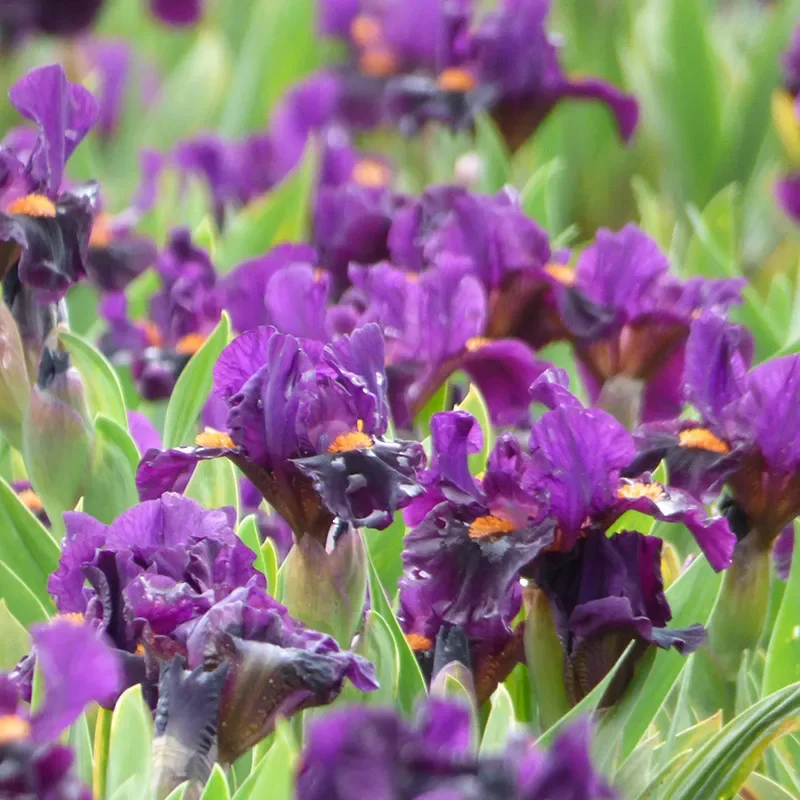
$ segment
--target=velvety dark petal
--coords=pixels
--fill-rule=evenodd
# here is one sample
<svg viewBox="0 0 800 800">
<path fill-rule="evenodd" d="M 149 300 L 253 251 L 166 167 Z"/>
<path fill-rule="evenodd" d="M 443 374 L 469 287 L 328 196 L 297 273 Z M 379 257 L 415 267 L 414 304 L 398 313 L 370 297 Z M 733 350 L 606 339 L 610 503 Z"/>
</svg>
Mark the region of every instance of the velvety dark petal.
<svg viewBox="0 0 800 800">
<path fill-rule="evenodd" d="M 415 477 L 425 462 L 424 452 L 418 442 L 377 442 L 368 449 L 329 453 L 293 461 L 302 473 L 312 479 L 314 487 L 332 514 L 356 525 L 382 529 L 390 525 L 397 510 L 403 507 L 424 490 Z"/>
<path fill-rule="evenodd" d="M 47 625 L 37 625 L 32 630 L 33 643 L 46 688 L 43 704 L 31 719 L 31 735 L 38 741 L 52 740 L 75 721 L 89 703 L 106 701 L 117 692 L 122 680 L 121 664 L 116 653 L 98 638 L 96 631 L 87 625 L 76 624 L 70 620 L 57 620 Z"/>
<path fill-rule="evenodd" d="M 403 559 L 405 574 L 400 583 L 400 619 L 405 631 L 412 631 L 433 640 L 442 623 L 461 626 L 470 638 L 499 643 L 505 642 L 511 636 L 511 622 L 521 606 L 521 589 L 518 578 L 520 569 L 553 542 L 555 525 L 550 522 L 512 530 L 500 520 L 487 514 L 480 518 L 474 513 L 464 513 L 442 502 L 404 539 Z M 498 529 L 492 533 L 492 523 Z"/>
<path fill-rule="evenodd" d="M 221 761 L 229 763 L 270 733 L 278 715 L 289 716 L 302 708 L 331 703 L 338 695 L 346 677 L 360 689 L 368 691 L 377 687 L 374 670 L 369 663 L 351 653 L 341 651 L 330 637 L 304 629 L 288 617 L 286 609 L 260 589 L 252 586 L 235 590 L 208 612 L 192 633 L 187 644 L 191 663 L 204 663 L 207 670 L 223 662 L 230 666 L 223 696 L 219 736 Z"/>
<path fill-rule="evenodd" d="M 55 215 L 38 217 L 0 213 L 0 240 L 18 244 L 20 249 L 18 268 L 21 282 L 32 287 L 36 292 L 37 298 L 44 302 L 57 302 L 71 285 L 86 274 L 85 257 L 91 225 L 91 214 L 85 199 L 65 196 L 55 208 Z"/>
<path fill-rule="evenodd" d="M 529 346 L 518 340 L 506 339 L 485 342 L 473 348 L 468 347 L 460 366 L 477 385 L 486 401 L 494 425 L 514 425 L 527 417 L 530 404 L 530 386 L 550 365 L 536 359 Z"/>
<path fill-rule="evenodd" d="M 50 743 L 41 745 L 31 742 L 10 743 L 3 748 L 3 769 L 0 775 L 0 794 L 9 798 L 48 798 L 48 800 L 92 800 L 92 792 L 88 787 L 84 786 L 74 770 L 74 755 L 72 750 L 66 747 Z"/>
<path fill-rule="evenodd" d="M 85 264 L 87 276 L 97 287 L 106 292 L 121 291 L 136 277 L 155 262 L 157 250 L 153 242 L 145 237 L 129 235 L 117 239 L 105 247 L 90 246 Z"/>
<path fill-rule="evenodd" d="M 31 70 L 9 89 L 9 98 L 20 114 L 37 125 L 40 137 L 31 156 L 31 177 L 53 197 L 59 191 L 66 161 L 91 128 L 98 116 L 98 104 L 90 92 L 81 86 L 69 83 L 61 65 L 50 65 Z M 99 4 L 95 2 L 91 4 L 96 8 Z"/>
<path fill-rule="evenodd" d="M 185 668 L 185 660 L 177 655 L 162 668 L 159 684 L 159 698 L 156 710 L 153 746 L 153 784 L 158 796 L 165 796 L 184 781 L 190 781 L 190 791 L 197 791 L 207 780 L 217 756 L 217 733 L 221 695 L 228 668 L 224 663 L 212 671 L 204 671 L 201 666 L 189 673 Z"/>
</svg>

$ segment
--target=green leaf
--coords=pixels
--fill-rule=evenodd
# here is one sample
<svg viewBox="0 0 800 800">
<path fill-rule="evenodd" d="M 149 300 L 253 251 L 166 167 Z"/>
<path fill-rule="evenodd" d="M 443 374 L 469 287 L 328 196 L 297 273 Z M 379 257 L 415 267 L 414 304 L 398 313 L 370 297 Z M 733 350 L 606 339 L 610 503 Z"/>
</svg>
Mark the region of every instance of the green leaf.
<svg viewBox="0 0 800 800">
<path fill-rule="evenodd" d="M 165 449 L 174 448 L 194 439 L 192 433 L 195 429 L 197 420 L 211 390 L 213 382 L 213 368 L 220 354 L 228 342 L 230 330 L 230 320 L 227 313 L 223 311 L 220 321 L 199 350 L 192 357 L 178 379 L 167 408 L 163 440 Z"/>
<path fill-rule="evenodd" d="M 233 75 L 228 87 L 227 101 L 219 123 L 220 133 L 230 136 L 239 136 L 264 125 L 276 102 L 301 78 L 315 68 L 320 61 L 320 41 L 315 37 L 316 28 L 314 19 L 315 5 L 313 0 L 296 0 L 291 4 L 277 3 L 272 0 L 256 0 L 251 6 L 247 31 L 240 48 Z"/>
<path fill-rule="evenodd" d="M 149 787 L 151 779 L 152 716 L 142 697 L 141 685 L 137 685 L 125 691 L 118 701 L 111 717 L 106 784 L 106 793 L 109 797 L 127 781 L 133 778 L 142 787 Z"/>
<path fill-rule="evenodd" d="M 59 332 L 59 338 L 66 346 L 69 351 L 71 360 L 82 376 L 88 405 L 93 415 L 101 413 L 108 417 L 126 430 L 128 426 L 126 407 L 120 382 L 113 368 L 104 355 L 85 339 L 72 332 L 64 330 Z"/>
<path fill-rule="evenodd" d="M 382 617 L 387 624 L 393 636 L 398 653 L 399 663 L 399 673 L 397 695 L 397 704 L 404 713 L 409 714 L 413 712 L 417 699 L 427 693 L 426 685 L 417 660 L 408 643 L 400 627 L 389 603 L 372 560 L 368 554 L 369 580 L 369 591 L 371 608 Z"/>
<path fill-rule="evenodd" d="M 230 793 L 226 776 L 219 764 L 215 763 L 212 769 L 211 774 L 205 786 L 200 800 L 230 800 Z"/>
<path fill-rule="evenodd" d="M 92 785 L 94 798 L 106 798 L 106 793 L 110 739 L 112 716 L 112 712 L 100 707 L 97 712 L 93 743 L 93 776 Z"/>
<path fill-rule="evenodd" d="M 224 458 L 220 458 L 199 462 L 186 489 L 185 494 L 208 508 L 218 508 L 230 506 L 235 508 L 238 516 L 240 507 L 237 474 L 233 463 Z"/>
<path fill-rule="evenodd" d="M 483 432 L 483 446 L 480 452 L 469 455 L 468 459 L 471 473 L 477 474 L 485 469 L 488 458 L 494 444 L 494 429 L 492 425 L 487 404 L 483 396 L 474 384 L 470 384 L 469 390 L 463 401 L 456 406 L 456 410 L 466 411 L 476 418 Z"/>
<path fill-rule="evenodd" d="M 318 147 L 311 141 L 307 146 L 302 161 L 282 182 L 263 197 L 250 203 L 230 220 L 220 241 L 216 262 L 218 269 L 224 273 L 246 260 L 262 254 L 278 243 L 304 241 L 309 227 L 310 200 L 315 178 L 318 160 Z"/>
<path fill-rule="evenodd" d="M 206 28 L 197 35 L 193 46 L 161 86 L 157 102 L 152 104 L 141 125 L 139 136 L 140 147 L 163 149 L 169 149 L 181 140 L 212 124 L 216 113 L 229 85 L 229 60 L 224 41 L 219 33 Z"/>
<path fill-rule="evenodd" d="M 737 228 L 737 199 L 738 191 L 736 185 L 730 185 L 718 193 L 708 204 L 700 215 L 695 207 L 688 208 L 687 215 L 693 230 L 693 234 L 689 244 L 683 272 L 686 277 L 728 278 L 739 274 Z"/>
<path fill-rule="evenodd" d="M 445 380 L 441 385 L 422 410 L 417 415 L 414 421 L 415 426 L 420 432 L 420 439 L 430 435 L 430 423 L 433 415 L 446 410 L 450 387 L 449 380 Z"/>
<path fill-rule="evenodd" d="M 149 312 L 149 303 L 152 295 L 156 293 L 161 285 L 160 275 L 154 270 L 147 270 L 135 278 L 126 288 L 125 292 L 128 317 L 132 320 L 138 320 L 146 318 Z"/>
<path fill-rule="evenodd" d="M 12 670 L 16 665 L 30 650 L 30 638 L 25 628 L 10 611 L 5 599 L 0 599 L 0 672 Z"/>
<path fill-rule="evenodd" d="M 497 753 L 505 749 L 509 737 L 517 723 L 513 703 L 510 695 L 504 685 L 500 684 L 490 698 L 490 711 L 485 726 L 480 748 L 481 755 Z"/>
<path fill-rule="evenodd" d="M 476 148 L 481 159 L 482 169 L 479 190 L 488 194 L 492 194 L 500 190 L 505 185 L 510 182 L 510 156 L 502 136 L 491 118 L 483 112 L 475 118 Z"/>
<path fill-rule="evenodd" d="M 51 534 L 27 508 L 14 490 L 4 481 L 0 480 L 0 559 L 30 591 L 44 608 L 52 609 L 53 605 L 46 587 L 47 578 L 57 567 L 61 549 Z M 6 598 L 16 617 L 23 619 L 4 590 L 0 587 L 0 594 Z"/>
<path fill-rule="evenodd" d="M 765 776 L 755 772 L 748 777 L 743 787 L 748 791 L 748 796 L 754 800 L 796 800 L 796 796 L 792 794 L 781 786 Z"/>
<path fill-rule="evenodd" d="M 75 754 L 75 766 L 79 777 L 87 786 L 91 786 L 93 778 L 93 750 L 89 724 L 84 712 L 69 729 L 68 742 Z"/>
<path fill-rule="evenodd" d="M 537 169 L 524 186 L 520 194 L 520 205 L 525 214 L 537 222 L 553 236 L 558 232 L 555 228 L 557 224 L 557 214 L 552 207 L 552 188 L 554 180 L 564 169 L 564 164 L 561 158 L 557 157 Z"/>
<path fill-rule="evenodd" d="M 248 548 L 254 552 L 255 556 L 253 565 L 256 569 L 264 574 L 267 581 L 267 590 L 274 595 L 276 588 L 276 582 L 275 577 L 270 575 L 267 566 L 261 544 L 257 518 L 256 514 L 250 514 L 241 521 L 236 530 L 237 535 Z"/>
<path fill-rule="evenodd" d="M 403 569 L 401 557 L 406 528 L 401 512 L 397 511 L 389 527 L 383 530 L 365 529 L 364 536 L 369 553 L 382 585 L 391 598 L 396 593 L 398 584 Z"/>
<path fill-rule="evenodd" d="M 719 798 L 723 800 L 734 797 L 762 758 L 767 747 L 779 738 L 800 728 L 800 684 L 795 684 L 778 691 L 760 701 L 735 718 L 701 748 L 695 751 L 684 765 L 671 779 L 664 789 L 661 800 L 688 800 L 696 798 Z"/>
<path fill-rule="evenodd" d="M 620 763 L 629 756 L 656 717 L 686 664 L 686 659 L 674 650 L 659 650 L 649 670 L 640 665 L 622 697 L 604 716 L 600 724 L 596 752 L 596 757 L 601 768 L 609 766 L 617 755 Z M 706 624 L 716 601 L 722 576 L 712 570 L 704 558 L 700 556 L 666 592 L 673 615 L 670 627 L 681 628 L 697 622 Z"/>
<path fill-rule="evenodd" d="M 135 479 L 139 458 L 139 453 L 133 440 L 127 430 L 111 419 L 100 414 L 95 421 L 95 444 L 91 460 L 90 471 L 84 490 L 84 511 L 102 522 L 109 524 L 125 511 L 131 508 L 139 502 Z"/>
<path fill-rule="evenodd" d="M 294 770 L 298 755 L 298 749 L 289 725 L 285 720 L 279 719 L 275 731 L 273 744 L 264 756 L 253 769 L 251 773 L 234 795 L 234 800 L 247 800 L 267 797 L 271 800 L 292 800 L 294 784 Z"/>
<path fill-rule="evenodd" d="M 659 9 L 663 15 L 659 29 L 664 41 L 656 43 L 665 49 L 659 63 L 663 66 L 658 77 L 658 109 L 661 113 L 654 121 L 663 137 L 672 168 L 672 175 L 686 201 L 704 205 L 710 198 L 713 177 L 718 160 L 722 121 L 717 57 L 714 51 L 709 6 L 694 0 L 664 0 Z"/>
<path fill-rule="evenodd" d="M 279 564 L 278 553 L 274 541 L 270 538 L 266 538 L 261 546 L 260 550 L 263 561 L 268 590 L 274 597 L 276 593 Z"/>
<path fill-rule="evenodd" d="M 167 796 L 166 800 L 183 800 L 189 785 L 189 781 L 185 781 L 173 790 Z"/>
<path fill-rule="evenodd" d="M 362 693 L 350 684 L 346 684 L 344 694 L 347 699 L 367 704 L 388 706 L 392 705 L 397 694 L 399 673 L 397 648 L 389 624 L 376 612 L 370 609 L 366 614 L 364 629 L 358 638 L 354 651 L 374 664 L 380 688 L 374 692 Z"/>
<path fill-rule="evenodd" d="M 800 557 L 793 559 L 789 578 L 767 651 L 765 670 L 761 692 L 761 696 L 767 696 L 781 688 L 800 681 Z"/>
</svg>

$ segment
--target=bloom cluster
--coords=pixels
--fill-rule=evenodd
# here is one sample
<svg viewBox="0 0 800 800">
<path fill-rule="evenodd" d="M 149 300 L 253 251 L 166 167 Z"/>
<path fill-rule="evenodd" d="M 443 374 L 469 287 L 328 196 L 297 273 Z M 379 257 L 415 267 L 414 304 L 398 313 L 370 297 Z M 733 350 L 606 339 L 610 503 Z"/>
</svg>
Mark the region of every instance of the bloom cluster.
<svg viewBox="0 0 800 800">
<path fill-rule="evenodd" d="M 487 10 L 469 0 L 322 0 L 283 10 L 243 0 L 253 31 L 212 0 L 50 2 L 0 3 L 0 47 L 11 65 L 48 46 L 58 57 L 17 77 L 7 90 L 14 123 L 0 145 L 0 762 L 0 796 L 12 798 L 248 798 L 264 791 L 300 798 L 592 799 L 653 796 L 728 796 L 796 783 L 796 740 L 753 772 L 768 742 L 793 731 L 800 703 L 795 670 L 799 568 L 792 566 L 795 520 L 800 514 L 800 306 L 772 291 L 760 305 L 760 275 L 741 267 L 730 191 L 669 201 L 635 180 L 640 221 L 594 225 L 575 208 L 567 226 L 556 223 L 558 159 L 530 170 L 563 119 L 592 119 L 614 131 L 594 140 L 624 160 L 651 105 L 604 78 L 573 75 L 570 43 L 552 33 L 562 24 L 580 41 L 588 31 L 547 0 L 500 0 Z M 800 221 L 800 27 L 784 53 L 771 107 L 789 162 L 773 186 L 777 206 Z M 226 37 L 240 49 L 226 109 L 217 116 L 203 104 L 227 63 Z M 105 37 L 129 24 L 148 34 L 140 42 Z M 278 57 L 254 55 L 267 28 Z M 794 230 L 776 252 L 798 253 Z M 290 51 L 306 37 L 321 53 Z M 674 9 L 662 12 L 672 27 L 685 18 Z M 731 144 L 726 171 L 742 156 Z M 204 85 L 184 104 L 181 90 Z"/>
</svg>

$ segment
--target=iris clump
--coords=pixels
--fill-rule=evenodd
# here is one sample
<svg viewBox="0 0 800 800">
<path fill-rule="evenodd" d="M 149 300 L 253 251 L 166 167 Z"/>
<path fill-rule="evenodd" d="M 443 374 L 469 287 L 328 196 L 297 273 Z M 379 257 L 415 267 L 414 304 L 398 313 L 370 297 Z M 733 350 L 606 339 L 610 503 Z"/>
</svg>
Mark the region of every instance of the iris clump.
<svg viewBox="0 0 800 800">
<path fill-rule="evenodd" d="M 800 513 L 800 307 L 798 283 L 800 29 L 792 2 L 732 3 L 475 0 L 102 0 L 0 0 L 3 106 L 0 166 L 0 796 L 30 800 L 248 800 L 254 797 L 524 800 L 796 796 L 798 783 L 800 569 L 793 558 L 795 521 Z"/>
</svg>

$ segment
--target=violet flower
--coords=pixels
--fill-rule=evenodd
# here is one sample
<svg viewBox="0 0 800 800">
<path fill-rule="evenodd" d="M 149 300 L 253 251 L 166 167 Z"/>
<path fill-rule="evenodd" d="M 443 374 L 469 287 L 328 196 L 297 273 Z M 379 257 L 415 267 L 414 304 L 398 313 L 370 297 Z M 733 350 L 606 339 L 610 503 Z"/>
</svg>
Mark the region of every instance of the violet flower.
<svg viewBox="0 0 800 800">
<path fill-rule="evenodd" d="M 221 355 L 215 368 L 214 392 L 225 400 L 230 408 L 226 433 L 211 432 L 197 437 L 198 446 L 148 453 L 140 465 L 136 481 L 142 497 L 156 497 L 184 481 L 200 459 L 229 457 L 291 526 L 297 537 L 310 534 L 324 545 L 334 516 L 359 526 L 386 527 L 396 511 L 422 490 L 414 479 L 416 469 L 424 464 L 423 450 L 418 443 L 384 440 L 389 418 L 382 337 L 377 326 L 367 325 L 327 346 L 280 333 L 273 328 L 258 328 L 237 338 Z"/>
<path fill-rule="evenodd" d="M 685 524 L 713 568 L 718 572 L 730 565 L 736 539 L 724 517 L 707 517 L 703 504 L 686 490 L 654 482 L 644 469 L 657 467 L 658 460 L 645 465 L 638 462 L 634 439 L 613 417 L 599 409 L 587 409 L 566 389 L 567 377 L 561 370 L 551 370 L 535 382 L 531 391 L 534 400 L 550 408 L 532 427 L 530 439 L 531 458 L 521 484 L 528 491 L 545 491 L 549 494 L 551 514 L 558 520 L 557 549 L 568 552 L 591 526 L 607 529 L 627 511 L 634 510 L 658 520 Z"/>
<path fill-rule="evenodd" d="M 558 635 L 564 650 L 564 675 L 568 698 L 576 704 L 605 677 L 632 641 L 641 652 L 649 643 L 664 648 L 674 647 L 683 655 L 691 653 L 705 641 L 705 630 L 699 624 L 683 629 L 666 629 L 671 613 L 663 588 L 661 569 L 661 539 L 626 530 L 608 537 L 604 531 L 595 528 L 589 531 L 570 552 L 546 552 L 534 561 L 531 576 L 550 602 Z M 618 698 L 631 678 L 631 673 L 622 668 L 607 691 L 606 700 Z"/>
<path fill-rule="evenodd" d="M 65 162 L 97 119 L 97 103 L 87 90 L 68 82 L 61 66 L 51 65 L 32 70 L 10 88 L 8 97 L 22 116 L 36 124 L 37 134 L 22 152 L 6 148 L 0 149 L 3 167 L 0 182 L 3 209 L 0 213 L 0 238 L 5 256 L 0 267 L 5 302 L 11 308 L 22 333 L 38 326 L 26 319 L 35 304 L 55 303 L 61 299 L 70 285 L 86 274 L 86 259 L 97 186 L 89 185 L 61 194 Z"/>
<path fill-rule="evenodd" d="M 223 304 L 223 294 L 217 283 L 217 275 L 207 253 L 192 244 L 190 234 L 186 229 L 173 230 L 167 246 L 157 259 L 155 266 L 162 283 L 161 288 L 150 300 L 149 316 L 146 320 L 131 322 L 127 317 L 125 299 L 120 295 L 112 295 L 106 298 L 101 310 L 109 323 L 109 331 L 101 341 L 101 347 L 112 360 L 120 363 L 131 362 L 131 371 L 138 390 L 146 399 L 163 399 L 170 395 L 182 370 L 218 322 Z"/>
<path fill-rule="evenodd" d="M 167 24 L 177 27 L 183 27 L 193 25 L 201 19 L 203 12 L 204 0 L 149 0 L 150 10 L 155 17 Z"/>
<path fill-rule="evenodd" d="M 91 790 L 82 786 L 73 769 L 74 754 L 70 749 L 57 743 L 56 738 L 72 724 L 91 702 L 105 703 L 117 694 L 122 682 L 122 671 L 118 658 L 90 627 L 69 619 L 59 619 L 48 624 L 34 626 L 31 631 L 34 651 L 45 684 L 45 695 L 41 707 L 33 713 L 21 707 L 19 689 L 13 676 L 0 675 L 0 795 L 10 798 L 45 797 L 55 800 L 91 800 Z"/>
<path fill-rule="evenodd" d="M 745 279 L 710 280 L 698 277 L 682 282 L 669 274 L 669 262 L 654 241 L 632 224 L 618 232 L 598 231 L 594 244 L 581 253 L 574 271 L 565 270 L 560 278 L 572 290 L 559 300 L 563 324 L 574 345 L 583 376 L 593 400 L 632 429 L 639 423 L 671 418 L 679 414 L 683 405 L 680 382 L 691 321 L 705 308 L 725 309 L 741 301 L 740 292 Z"/>
<path fill-rule="evenodd" d="M 338 696 L 346 678 L 362 691 L 371 691 L 377 688 L 373 665 L 353 653 L 341 651 L 331 637 L 306 629 L 288 616 L 286 609 L 262 590 L 252 585 L 235 590 L 212 608 L 193 628 L 185 642 L 190 672 L 184 669 L 187 659 L 177 655 L 161 672 L 154 747 L 158 766 L 154 780 L 162 796 L 186 779 L 202 787 L 215 760 L 229 765 L 272 732 L 278 717 L 288 717 L 303 709 L 329 704 Z"/>
<path fill-rule="evenodd" d="M 430 649 L 443 627 L 458 627 L 468 637 L 479 703 L 487 699 L 497 685 L 521 657 L 521 639 L 516 640 L 512 622 L 521 609 L 522 591 L 518 571 L 554 542 L 556 523 L 547 517 L 546 496 L 526 493 L 520 483 L 528 457 L 510 433 L 501 437 L 490 455 L 485 474 L 479 482 L 469 473 L 467 457 L 482 447 L 482 434 L 477 421 L 465 412 L 446 412 L 434 415 L 431 424 L 433 458 L 430 469 L 420 477 L 427 490 L 406 509 L 406 522 L 413 527 L 404 540 L 403 562 L 405 570 L 400 586 L 398 617 L 413 649 L 421 654 Z"/>
<path fill-rule="evenodd" d="M 176 494 L 169 493 L 131 508 L 107 527 L 84 512 L 67 512 L 64 516 L 66 533 L 58 568 L 49 578 L 48 588 L 60 613 L 78 613 L 105 631 L 120 651 L 139 656 L 149 649 L 159 656 L 172 651 L 170 640 L 180 628 L 197 619 L 234 589 L 252 580 L 263 585 L 264 578 L 251 566 L 255 556 L 233 532 L 235 518 L 233 509 L 206 510 L 194 501 Z"/>
<path fill-rule="evenodd" d="M 465 271 L 460 263 L 450 263 L 418 274 L 382 264 L 367 268 L 351 267 L 349 276 L 358 291 L 343 298 L 343 304 L 362 303 L 366 306 L 361 319 L 380 322 L 387 340 L 387 370 L 393 417 L 399 427 L 410 428 L 416 416 L 450 375 L 463 369 L 485 396 L 494 423 L 511 426 L 527 419 L 529 404 L 528 387 L 547 368 L 524 342 L 512 339 L 491 340 L 485 337 L 487 318 L 487 295 L 478 278 Z"/>
<path fill-rule="evenodd" d="M 92 25 L 104 5 L 104 0 L 26 0 L 22 2 L 5 2 L 0 9 L 0 34 L 4 48 L 18 43 L 26 36 L 37 34 L 70 37 L 81 33 Z"/>
<path fill-rule="evenodd" d="M 390 709 L 358 707 L 330 712 L 311 726 L 301 760 L 297 782 L 297 800 L 331 800 L 379 798 L 406 800 L 423 797 L 446 797 L 455 800 L 518 798 L 522 800 L 550 797 L 569 797 L 578 800 L 605 800 L 616 796 L 592 765 L 589 752 L 589 725 L 584 721 L 577 721 L 558 736 L 547 751 L 540 750 L 527 736 L 512 735 L 505 749 L 491 755 L 476 755 L 470 748 L 470 720 L 468 708 L 452 701 L 430 698 L 421 706 L 412 722 L 401 719 Z"/>
<path fill-rule="evenodd" d="M 800 222 L 800 98 L 800 26 L 796 26 L 789 46 L 782 58 L 783 86 L 774 91 L 772 101 L 773 118 L 775 126 L 791 164 L 789 172 L 775 183 L 774 194 L 778 204 L 787 216 L 796 223 Z"/>
</svg>

